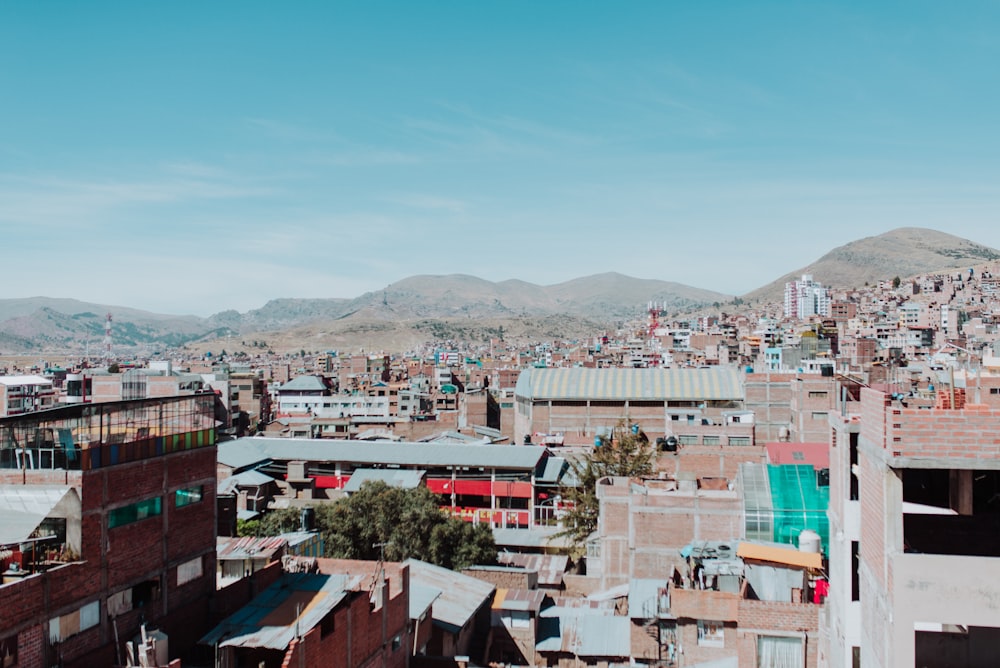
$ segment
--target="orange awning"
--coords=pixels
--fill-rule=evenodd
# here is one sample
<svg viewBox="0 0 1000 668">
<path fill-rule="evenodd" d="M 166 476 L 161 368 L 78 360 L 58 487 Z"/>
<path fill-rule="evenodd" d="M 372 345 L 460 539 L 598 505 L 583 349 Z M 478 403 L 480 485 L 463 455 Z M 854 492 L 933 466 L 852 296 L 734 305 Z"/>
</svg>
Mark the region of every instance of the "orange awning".
<svg viewBox="0 0 1000 668">
<path fill-rule="evenodd" d="M 815 570 L 820 570 L 822 566 L 822 557 L 820 553 L 814 552 L 804 552 L 791 548 L 776 547 L 746 542 L 740 542 L 736 553 L 739 558 L 771 562 Z"/>
</svg>

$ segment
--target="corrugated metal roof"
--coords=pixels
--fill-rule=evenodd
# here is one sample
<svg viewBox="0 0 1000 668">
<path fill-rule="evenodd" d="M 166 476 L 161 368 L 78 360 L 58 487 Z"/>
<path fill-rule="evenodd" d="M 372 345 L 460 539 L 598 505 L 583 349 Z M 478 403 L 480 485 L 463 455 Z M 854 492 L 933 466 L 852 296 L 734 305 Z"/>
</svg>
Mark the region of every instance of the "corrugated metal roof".
<svg viewBox="0 0 1000 668">
<path fill-rule="evenodd" d="M 545 466 L 541 475 L 537 477 L 537 482 L 544 484 L 554 484 L 560 482 L 560 478 L 568 467 L 566 459 L 561 457 L 550 456 L 545 462 Z"/>
<path fill-rule="evenodd" d="M 539 590 L 513 589 L 499 588 L 496 592 L 492 605 L 492 610 L 532 611 L 537 613 L 540 610 L 545 598 L 545 593 Z"/>
<path fill-rule="evenodd" d="M 276 482 L 274 478 L 255 470 L 252 470 L 239 473 L 229 478 L 235 481 L 237 487 L 254 487 Z"/>
<path fill-rule="evenodd" d="M 277 551 L 287 544 L 287 540 L 279 537 L 217 537 L 217 560 L 232 560 L 254 558 L 264 558 L 273 556 Z"/>
<path fill-rule="evenodd" d="M 68 494 L 73 494 L 75 505 L 79 506 L 80 502 L 75 488 L 66 486 L 16 485 L 0 485 L 0 545 L 14 544 L 28 539 L 32 533 Z"/>
<path fill-rule="evenodd" d="M 516 529 L 494 528 L 493 533 L 496 545 L 501 548 L 505 547 L 520 548 L 547 548 L 558 549 L 572 547 L 572 542 L 568 537 L 557 535 L 563 530 L 558 527 L 536 527 L 529 529 Z"/>
<path fill-rule="evenodd" d="M 546 617 L 540 620 L 539 629 L 539 639 L 536 643 L 536 650 L 540 652 L 563 652 L 582 657 L 615 658 L 627 659 L 631 654 L 631 622 L 627 617 L 598 615 L 573 615 L 557 617 Z"/>
<path fill-rule="evenodd" d="M 432 616 L 434 623 L 447 629 L 452 632 L 456 632 L 462 628 L 482 605 L 493 595 L 495 588 L 492 584 L 429 563 L 414 559 L 409 559 L 404 563 L 410 567 L 410 581 L 425 587 L 437 588 L 441 593 L 432 606 Z"/>
<path fill-rule="evenodd" d="M 296 636 L 306 633 L 314 627 L 346 597 L 346 590 L 354 583 L 346 576 L 311 574 L 284 574 L 281 579 L 224 621 L 200 640 L 201 644 L 213 645 L 284 650 Z"/>
<path fill-rule="evenodd" d="M 741 400 L 745 397 L 739 374 L 734 368 L 723 367 L 706 369 L 652 369 L 592 368 L 575 367 L 571 368 L 528 368 L 521 372 L 515 390 L 515 396 L 535 400 L 659 400 L 716 401 Z"/>
<path fill-rule="evenodd" d="M 409 602 L 409 619 L 414 620 L 419 619 L 432 605 L 442 593 L 440 589 L 411 581 L 410 583 Z"/>
<path fill-rule="evenodd" d="M 629 618 L 636 619 L 647 619 L 655 617 L 658 609 L 657 604 L 660 590 L 667 587 L 666 581 L 661 579 L 635 578 L 629 582 L 628 605 Z"/>
<path fill-rule="evenodd" d="M 822 566 L 822 555 L 817 552 L 803 552 L 795 549 L 764 545 L 746 542 L 741 542 L 738 547 L 737 554 L 740 558 L 757 560 L 819 570 Z"/>
<path fill-rule="evenodd" d="M 279 394 L 284 391 L 307 391 L 311 392 L 322 391 L 327 391 L 328 389 L 323 380 L 315 376 L 309 375 L 302 375 L 294 378 L 280 386 L 278 389 Z"/>
<path fill-rule="evenodd" d="M 314 462 L 343 462 L 408 466 L 473 466 L 533 470 L 547 453 L 545 447 L 526 445 L 465 444 L 464 445 L 402 442 L 363 442 L 339 440 L 247 437 L 221 443 L 218 447 L 218 461 L 225 465 L 239 468 L 269 460 L 283 461 L 302 460 Z"/>
<path fill-rule="evenodd" d="M 569 556 L 565 555 L 553 555 L 501 552 L 498 556 L 498 562 L 502 565 L 513 566 L 538 573 L 538 585 L 557 586 L 562 584 L 564 575 L 568 567 Z"/>
<path fill-rule="evenodd" d="M 391 469 L 357 469 L 352 474 L 350 478 L 343 488 L 344 492 L 356 492 L 360 490 L 362 483 L 370 481 L 381 481 L 390 486 L 408 489 L 412 489 L 419 486 L 425 474 L 423 470 Z"/>
</svg>

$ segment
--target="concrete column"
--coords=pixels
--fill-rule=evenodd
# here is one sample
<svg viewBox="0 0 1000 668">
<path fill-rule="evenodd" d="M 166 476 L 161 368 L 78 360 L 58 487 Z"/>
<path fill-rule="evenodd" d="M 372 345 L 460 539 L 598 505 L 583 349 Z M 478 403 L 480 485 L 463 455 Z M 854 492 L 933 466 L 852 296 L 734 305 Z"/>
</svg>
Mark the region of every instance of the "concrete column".
<svg viewBox="0 0 1000 668">
<path fill-rule="evenodd" d="M 969 469 L 953 469 L 949 471 L 949 485 L 950 507 L 960 515 L 971 516 L 973 513 L 973 471 Z"/>
</svg>

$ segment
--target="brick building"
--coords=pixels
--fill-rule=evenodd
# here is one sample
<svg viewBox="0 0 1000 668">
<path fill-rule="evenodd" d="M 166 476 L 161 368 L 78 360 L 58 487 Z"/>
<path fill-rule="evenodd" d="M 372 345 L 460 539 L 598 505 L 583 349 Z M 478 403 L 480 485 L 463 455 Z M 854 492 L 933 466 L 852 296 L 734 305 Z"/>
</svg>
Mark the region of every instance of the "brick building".
<svg viewBox="0 0 1000 668">
<path fill-rule="evenodd" d="M 79 405 L 0 420 L 0 492 L 9 511 L 0 525 L 3 570 L 16 573 L 0 586 L 0 637 L 6 649 L 14 648 L 17 666 L 93 666 L 123 663 L 123 644 L 138 634 L 141 621 L 159 628 L 168 636 L 170 656 L 179 656 L 192 647 L 208 625 L 208 597 L 215 591 L 215 463 L 214 396 L 210 394 L 166 399 Z"/>
<path fill-rule="evenodd" d="M 273 584 L 202 638 L 202 644 L 213 647 L 221 666 L 256 666 L 271 668 L 286 666 L 348 668 L 404 668 L 408 665 L 412 646 L 409 612 L 409 570 L 406 565 L 370 562 L 349 562 L 340 569 L 341 560 L 320 560 L 320 572 L 283 573 Z"/>
</svg>

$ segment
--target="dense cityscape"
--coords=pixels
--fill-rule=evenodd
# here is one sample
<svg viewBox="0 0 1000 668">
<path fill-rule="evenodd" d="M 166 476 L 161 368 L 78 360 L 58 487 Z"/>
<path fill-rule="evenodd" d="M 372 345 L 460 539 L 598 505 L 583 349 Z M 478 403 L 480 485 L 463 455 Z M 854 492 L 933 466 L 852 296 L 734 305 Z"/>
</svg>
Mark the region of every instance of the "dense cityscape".
<svg viewBox="0 0 1000 668">
<path fill-rule="evenodd" d="M 1000 645 L 995 611 L 1000 485 L 996 429 L 1000 416 L 1000 265 L 988 264 L 846 289 L 826 287 L 808 274 L 785 284 L 783 302 L 732 303 L 673 315 L 649 301 L 643 318 L 577 341 L 545 341 L 524 345 L 437 340 L 411 352 L 324 352 L 218 351 L 185 357 L 181 348 L 149 360 L 120 349 L 110 313 L 101 349 L 80 360 L 10 362 L 0 380 L 0 571 L 0 658 L 3 666 L 703 666 L 847 667 L 863 665 L 984 665 Z"/>
</svg>

